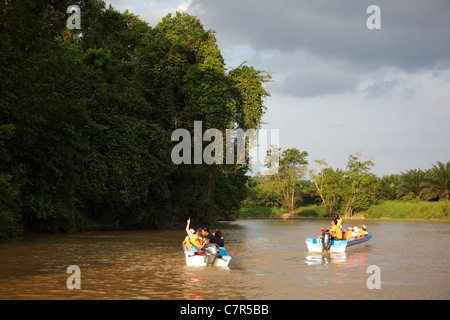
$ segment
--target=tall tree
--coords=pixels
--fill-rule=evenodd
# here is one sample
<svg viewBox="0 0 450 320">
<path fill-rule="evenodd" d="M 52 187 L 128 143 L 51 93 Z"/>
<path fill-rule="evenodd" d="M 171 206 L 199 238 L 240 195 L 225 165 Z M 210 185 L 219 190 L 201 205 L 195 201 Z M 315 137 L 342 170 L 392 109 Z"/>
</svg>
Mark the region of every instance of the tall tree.
<svg viewBox="0 0 450 320">
<path fill-rule="evenodd" d="M 400 183 L 397 188 L 397 197 L 399 198 L 406 195 L 410 194 L 414 194 L 415 198 L 420 198 L 421 190 L 421 186 L 424 181 L 425 174 L 422 170 L 418 169 L 414 169 L 412 170 L 408 170 L 404 173 L 401 174 L 400 179 Z"/>
<path fill-rule="evenodd" d="M 276 173 L 267 178 L 272 181 L 274 188 L 276 188 L 281 195 L 285 206 L 291 214 L 294 210 L 294 204 L 295 194 L 301 180 L 306 175 L 306 166 L 309 162 L 305 159 L 309 154 L 305 151 L 300 152 L 297 148 L 291 148 L 283 151 L 280 158 L 278 170 L 276 170 Z M 269 149 L 267 159 L 271 158 L 271 152 L 278 152 L 282 149 L 270 150 Z M 266 165 L 270 168 L 270 163 L 266 161 Z"/>
<path fill-rule="evenodd" d="M 217 45 L 214 31 L 204 29 L 198 18 L 184 13 L 177 13 L 166 17 L 155 27 L 155 37 L 162 45 L 155 47 L 155 41 L 149 43 L 151 49 L 144 52 L 143 67 L 139 72 L 142 77 L 149 80 L 144 83 L 154 83 L 151 91 L 144 87 L 144 92 L 150 92 L 149 97 L 165 108 L 169 124 L 175 128 L 184 128 L 190 130 L 190 136 L 194 137 L 194 121 L 202 121 L 201 137 L 206 129 L 219 129 L 225 137 L 225 130 L 238 128 L 245 129 L 259 129 L 261 118 L 265 109 L 263 100 L 268 94 L 262 86 L 267 79 L 264 72 L 243 65 L 227 73 L 223 58 Z M 245 199 L 245 185 L 247 181 L 246 173 L 249 168 L 248 161 L 243 165 L 237 163 L 218 166 L 214 164 L 178 165 L 173 175 L 174 187 L 187 196 L 177 197 L 179 211 L 188 213 L 199 220 L 210 221 L 220 215 L 224 215 L 238 208 L 241 201 Z M 252 95 L 255 99 L 249 99 L 246 95 Z M 202 150 L 206 144 L 202 141 Z M 158 54 L 162 48 L 162 56 Z M 243 117 L 247 121 L 240 121 Z M 224 158 L 227 152 L 223 152 Z M 183 186 L 181 190 L 177 188 Z"/>
<path fill-rule="evenodd" d="M 421 194 L 425 199 L 442 198 L 449 200 L 450 198 L 450 161 L 445 163 L 438 161 L 431 169 L 427 171 L 425 175 L 424 180 L 421 184 Z"/>
<path fill-rule="evenodd" d="M 333 168 L 328 167 L 326 162 L 323 160 L 316 160 L 314 161 L 320 165 L 320 171 L 316 174 L 314 170 L 310 170 L 310 176 L 313 181 L 319 196 L 322 201 L 322 203 L 325 207 L 329 217 L 332 217 L 334 213 L 339 207 L 343 196 L 344 184 L 344 172 L 339 169 L 334 170 Z"/>
<path fill-rule="evenodd" d="M 401 179 L 399 175 L 397 174 L 394 174 L 390 175 L 384 176 L 379 179 L 379 189 L 377 195 L 377 199 L 388 200 L 394 200 L 398 199 L 397 189 L 400 183 Z"/>
<path fill-rule="evenodd" d="M 365 160 L 363 153 L 358 153 L 350 156 L 347 165 L 347 169 L 345 172 L 345 182 L 344 184 L 345 188 L 343 194 L 343 199 L 345 206 L 344 217 L 349 218 L 352 216 L 355 209 L 358 210 L 367 209 L 369 205 L 375 201 L 375 196 L 377 188 L 377 181 L 376 176 L 372 173 L 370 173 L 370 168 L 375 164 L 369 160 Z"/>
</svg>

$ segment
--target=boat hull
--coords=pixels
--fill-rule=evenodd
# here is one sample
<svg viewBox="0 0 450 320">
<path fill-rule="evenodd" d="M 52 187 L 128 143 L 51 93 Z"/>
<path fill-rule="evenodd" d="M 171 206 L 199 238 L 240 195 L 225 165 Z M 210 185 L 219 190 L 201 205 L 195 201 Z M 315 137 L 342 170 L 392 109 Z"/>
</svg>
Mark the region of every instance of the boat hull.
<svg viewBox="0 0 450 320">
<path fill-rule="evenodd" d="M 346 252 L 347 249 L 351 248 L 356 247 L 368 241 L 372 238 L 372 234 L 370 233 L 362 237 L 339 240 L 331 240 L 330 251 L 331 252 L 339 253 Z M 309 252 L 322 252 L 322 238 L 306 238 L 306 242 Z"/>
<path fill-rule="evenodd" d="M 185 256 L 187 266 L 208 266 L 207 256 L 203 252 L 186 250 L 183 244 L 183 249 Z M 224 247 L 219 247 L 219 256 L 216 258 L 211 266 L 218 267 L 228 267 L 231 260 L 231 256 L 226 252 Z"/>
</svg>

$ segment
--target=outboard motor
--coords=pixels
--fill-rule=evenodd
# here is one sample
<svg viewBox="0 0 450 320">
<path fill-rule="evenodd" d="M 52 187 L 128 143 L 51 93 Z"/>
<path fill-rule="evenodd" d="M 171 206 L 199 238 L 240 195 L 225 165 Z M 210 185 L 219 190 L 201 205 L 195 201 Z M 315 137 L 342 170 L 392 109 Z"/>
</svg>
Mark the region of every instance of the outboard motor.
<svg viewBox="0 0 450 320">
<path fill-rule="evenodd" d="M 322 252 L 326 252 L 330 250 L 331 240 L 331 236 L 329 231 L 324 231 L 322 234 Z"/>
<path fill-rule="evenodd" d="M 206 255 L 205 257 L 207 265 L 208 266 L 212 266 L 219 255 L 219 248 L 218 244 L 212 243 L 208 243 L 210 244 L 206 244 L 204 248 L 205 254 Z"/>
</svg>

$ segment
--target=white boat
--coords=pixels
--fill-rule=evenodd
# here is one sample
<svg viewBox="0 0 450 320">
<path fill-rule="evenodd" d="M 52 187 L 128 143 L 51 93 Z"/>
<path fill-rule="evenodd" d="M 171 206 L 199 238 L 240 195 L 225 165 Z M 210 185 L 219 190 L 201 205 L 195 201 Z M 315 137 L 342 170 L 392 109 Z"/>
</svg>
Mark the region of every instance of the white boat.
<svg viewBox="0 0 450 320">
<path fill-rule="evenodd" d="M 306 238 L 306 242 L 309 252 L 324 252 L 328 251 L 330 252 L 341 253 L 345 252 L 347 248 L 359 245 L 368 241 L 372 238 L 372 234 L 370 232 L 364 236 L 360 237 L 353 237 L 348 239 L 336 240 L 330 240 L 328 247 L 326 239 L 324 245 L 323 238 L 325 237 L 313 238 Z"/>
<path fill-rule="evenodd" d="M 210 244 L 206 245 L 204 250 L 196 250 L 194 247 L 193 250 L 187 250 L 183 244 L 182 246 L 185 256 L 187 266 L 209 266 L 226 267 L 230 264 L 231 256 L 226 252 L 224 247 L 220 247 L 215 244 Z"/>
</svg>

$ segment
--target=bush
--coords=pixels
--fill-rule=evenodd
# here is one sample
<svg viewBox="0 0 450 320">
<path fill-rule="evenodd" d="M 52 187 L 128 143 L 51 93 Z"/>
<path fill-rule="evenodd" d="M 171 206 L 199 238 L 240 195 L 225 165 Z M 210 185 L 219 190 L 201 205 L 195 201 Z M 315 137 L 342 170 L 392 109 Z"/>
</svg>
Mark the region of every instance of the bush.
<svg viewBox="0 0 450 320">
<path fill-rule="evenodd" d="M 239 210 L 236 216 L 236 218 L 272 218 L 272 217 L 286 213 L 287 212 L 281 209 L 276 207 L 274 207 L 270 208 L 261 206 L 257 206 L 250 208 L 246 208 Z"/>
<path fill-rule="evenodd" d="M 299 216 L 310 217 L 327 217 L 328 215 L 324 206 L 320 205 L 311 205 L 304 207 L 300 207 L 296 209 L 297 213 Z"/>
</svg>

